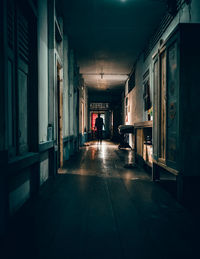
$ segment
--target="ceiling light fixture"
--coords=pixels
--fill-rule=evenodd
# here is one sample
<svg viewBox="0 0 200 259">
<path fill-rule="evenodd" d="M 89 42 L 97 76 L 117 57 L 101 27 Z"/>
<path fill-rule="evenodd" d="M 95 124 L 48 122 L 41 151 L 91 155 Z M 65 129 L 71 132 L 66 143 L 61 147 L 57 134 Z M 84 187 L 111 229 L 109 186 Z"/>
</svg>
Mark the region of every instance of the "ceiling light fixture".
<svg viewBox="0 0 200 259">
<path fill-rule="evenodd" d="M 118 73 L 106 73 L 100 72 L 102 73 L 83 73 L 82 75 L 83 77 L 87 76 L 85 77 L 92 76 L 99 76 L 99 74 L 101 79 L 102 79 L 106 77 L 106 78 L 109 77 L 128 77 L 129 75 L 130 74 L 120 73 L 122 74 Z"/>
</svg>

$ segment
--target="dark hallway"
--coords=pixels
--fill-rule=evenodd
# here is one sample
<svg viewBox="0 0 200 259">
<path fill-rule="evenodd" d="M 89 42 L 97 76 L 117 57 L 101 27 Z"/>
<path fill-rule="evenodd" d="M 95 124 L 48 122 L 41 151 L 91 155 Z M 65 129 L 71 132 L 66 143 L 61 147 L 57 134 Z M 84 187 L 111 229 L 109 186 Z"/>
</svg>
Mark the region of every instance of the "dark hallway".
<svg viewBox="0 0 200 259">
<path fill-rule="evenodd" d="M 133 161 L 133 152 L 126 150 L 122 152 L 118 150 L 117 145 L 105 140 L 101 145 L 91 141 L 87 146 L 82 148 L 79 154 L 68 164 L 64 168 L 56 178 L 43 185 L 37 198 L 27 203 L 19 212 L 12 224 L 5 248 L 6 254 L 9 258 L 84 258 L 88 259 L 103 258 L 133 258 L 137 259 L 150 258 L 181 258 L 198 258 L 199 252 L 198 246 L 199 240 L 199 221 L 185 209 L 175 201 L 171 195 L 161 188 L 159 184 L 152 182 L 149 175 L 141 169 L 125 169 L 123 165 Z"/>
<path fill-rule="evenodd" d="M 199 158 L 200 136 L 199 102 L 200 90 L 199 80 L 200 68 L 199 64 L 200 52 L 200 0 L 0 0 L 0 115 L 0 258 L 42 259 L 51 258 L 98 259 L 111 258 L 158 259 L 199 258 L 200 208 L 200 181 Z"/>
</svg>

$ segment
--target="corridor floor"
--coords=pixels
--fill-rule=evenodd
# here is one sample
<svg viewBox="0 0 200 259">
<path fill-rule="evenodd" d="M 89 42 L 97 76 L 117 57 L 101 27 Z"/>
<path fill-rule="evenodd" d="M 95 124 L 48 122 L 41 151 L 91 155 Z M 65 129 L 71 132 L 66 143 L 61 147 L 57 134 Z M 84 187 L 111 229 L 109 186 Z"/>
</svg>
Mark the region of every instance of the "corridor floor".
<svg viewBox="0 0 200 259">
<path fill-rule="evenodd" d="M 35 258 L 77 259 L 81 258 L 88 259 L 124 259 L 128 258 L 135 259 L 152 258 L 157 259 L 200 258 L 197 254 L 199 250 L 199 231 L 194 217 L 185 209 L 167 192 L 157 183 L 152 182 L 150 176 L 138 168 L 126 169 L 124 165 L 133 162 L 133 151 L 123 150 L 118 150 L 115 144 L 105 141 L 100 145 L 94 142 L 87 143 L 73 159 L 66 163 L 64 169 L 60 170 L 60 174 L 54 179 L 50 179 L 45 183 L 36 199 L 27 203 L 19 212 L 11 226 L 5 247 L 5 258 Z"/>
</svg>

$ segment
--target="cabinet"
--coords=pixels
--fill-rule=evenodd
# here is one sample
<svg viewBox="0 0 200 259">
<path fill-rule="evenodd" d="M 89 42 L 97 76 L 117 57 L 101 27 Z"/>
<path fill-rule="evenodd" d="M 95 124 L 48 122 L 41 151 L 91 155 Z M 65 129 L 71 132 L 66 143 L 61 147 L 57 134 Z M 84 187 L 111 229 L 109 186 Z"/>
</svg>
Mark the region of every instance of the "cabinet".
<svg viewBox="0 0 200 259">
<path fill-rule="evenodd" d="M 177 193 L 179 200 L 183 200 L 193 188 L 192 182 L 200 182 L 199 157 L 200 136 L 199 123 L 200 85 L 199 81 L 200 67 L 200 39 L 199 35 L 200 29 L 200 24 L 179 24 L 164 43 L 159 50 L 153 57 L 153 100 L 153 153 L 153 180 L 159 179 L 160 171 L 163 169 L 176 175 L 177 183 Z"/>
<path fill-rule="evenodd" d="M 152 121 L 147 121 L 143 122 L 139 122 L 134 124 L 135 134 L 135 162 L 138 163 L 143 166 L 144 165 L 148 165 L 146 166 L 152 167 Z"/>
</svg>

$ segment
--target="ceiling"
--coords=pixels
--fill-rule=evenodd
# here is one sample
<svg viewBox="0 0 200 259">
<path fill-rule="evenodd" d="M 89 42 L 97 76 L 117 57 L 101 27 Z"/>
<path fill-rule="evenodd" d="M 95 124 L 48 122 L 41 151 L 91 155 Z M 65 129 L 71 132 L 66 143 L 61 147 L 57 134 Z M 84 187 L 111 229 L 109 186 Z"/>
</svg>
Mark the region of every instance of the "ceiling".
<svg viewBox="0 0 200 259">
<path fill-rule="evenodd" d="M 166 11 L 166 0 L 63 0 L 61 5 L 65 23 L 70 40 L 71 45 L 76 53 L 78 64 L 80 68 L 80 73 L 84 76 L 85 84 L 91 89 L 105 90 L 108 89 L 118 89 L 123 86 L 139 54 L 144 48 L 148 40 L 158 25 L 161 18 Z"/>
</svg>

